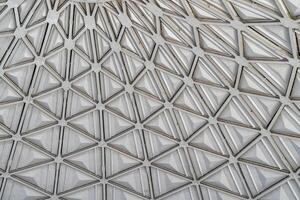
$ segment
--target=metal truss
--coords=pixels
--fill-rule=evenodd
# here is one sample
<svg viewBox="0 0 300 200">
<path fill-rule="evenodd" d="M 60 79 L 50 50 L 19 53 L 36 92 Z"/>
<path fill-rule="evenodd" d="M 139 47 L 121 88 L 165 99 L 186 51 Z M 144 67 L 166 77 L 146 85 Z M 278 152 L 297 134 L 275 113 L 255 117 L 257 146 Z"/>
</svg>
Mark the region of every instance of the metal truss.
<svg viewBox="0 0 300 200">
<path fill-rule="evenodd" d="M 62 199 L 75 200 L 236 200 L 244 199 L 265 200 L 300 200 L 300 81 L 299 42 L 300 0 L 0 0 L 0 200 Z"/>
</svg>

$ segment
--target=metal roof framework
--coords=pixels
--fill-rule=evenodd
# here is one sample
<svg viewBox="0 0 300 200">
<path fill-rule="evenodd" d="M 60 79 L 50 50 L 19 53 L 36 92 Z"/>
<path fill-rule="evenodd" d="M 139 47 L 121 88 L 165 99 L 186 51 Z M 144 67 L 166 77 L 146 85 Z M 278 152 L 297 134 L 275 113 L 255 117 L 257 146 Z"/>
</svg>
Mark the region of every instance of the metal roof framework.
<svg viewBox="0 0 300 200">
<path fill-rule="evenodd" d="M 236 200 L 240 199 L 271 200 L 300 200 L 300 82 L 299 41 L 300 1 L 294 0 L 74 0 L 0 0 L 0 199 L 7 200 L 39 199 L 106 200 L 176 200 Z"/>
</svg>

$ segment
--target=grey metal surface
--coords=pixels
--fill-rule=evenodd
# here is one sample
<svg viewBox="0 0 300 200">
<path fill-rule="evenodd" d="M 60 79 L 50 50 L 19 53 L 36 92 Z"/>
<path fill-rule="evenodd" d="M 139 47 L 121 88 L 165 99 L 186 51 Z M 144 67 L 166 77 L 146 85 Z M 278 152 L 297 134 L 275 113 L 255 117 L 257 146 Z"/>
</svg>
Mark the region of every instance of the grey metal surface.
<svg viewBox="0 0 300 200">
<path fill-rule="evenodd" d="M 139 200 L 143 199 L 180 200 L 226 200 L 249 199 L 274 200 L 300 200 L 299 170 L 300 162 L 300 84 L 299 40 L 300 0 L 295 0 L 60 0 L 0 0 L 0 200 L 58 199 L 87 200 Z"/>
</svg>

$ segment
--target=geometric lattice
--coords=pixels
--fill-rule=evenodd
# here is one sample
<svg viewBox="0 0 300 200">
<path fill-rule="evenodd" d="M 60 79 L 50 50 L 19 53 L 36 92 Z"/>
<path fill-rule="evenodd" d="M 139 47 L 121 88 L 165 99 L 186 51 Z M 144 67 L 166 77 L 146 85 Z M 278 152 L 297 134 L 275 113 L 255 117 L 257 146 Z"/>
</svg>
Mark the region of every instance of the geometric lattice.
<svg viewBox="0 0 300 200">
<path fill-rule="evenodd" d="M 300 200 L 300 46 L 300 0 L 90 0 L 0 0 L 0 199 L 7 200 L 57 199 L 80 200 L 140 200 L 145 199 L 178 200 L 227 200 L 250 199 L 273 200 Z"/>
</svg>

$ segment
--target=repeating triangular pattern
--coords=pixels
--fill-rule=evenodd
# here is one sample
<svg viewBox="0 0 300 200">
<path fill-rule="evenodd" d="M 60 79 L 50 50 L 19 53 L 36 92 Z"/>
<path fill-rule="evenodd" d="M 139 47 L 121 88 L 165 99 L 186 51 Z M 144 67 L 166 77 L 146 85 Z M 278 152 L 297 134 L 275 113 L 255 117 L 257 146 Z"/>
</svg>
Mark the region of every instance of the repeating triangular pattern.
<svg viewBox="0 0 300 200">
<path fill-rule="evenodd" d="M 64 199 L 69 200 L 237 200 L 243 199 L 264 200 L 300 200 L 300 192 L 300 0 L 0 0 L 0 200 Z"/>
</svg>

